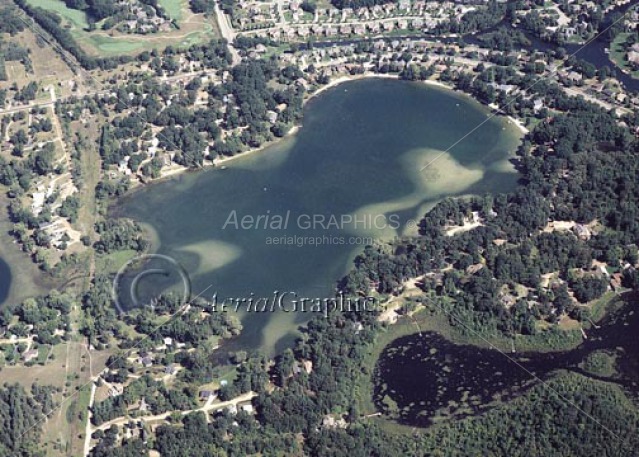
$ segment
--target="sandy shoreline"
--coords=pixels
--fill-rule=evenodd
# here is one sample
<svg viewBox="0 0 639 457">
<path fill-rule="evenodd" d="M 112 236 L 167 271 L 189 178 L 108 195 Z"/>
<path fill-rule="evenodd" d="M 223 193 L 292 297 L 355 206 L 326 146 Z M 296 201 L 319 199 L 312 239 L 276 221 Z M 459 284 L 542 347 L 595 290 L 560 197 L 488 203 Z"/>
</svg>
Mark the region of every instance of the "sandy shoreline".
<svg viewBox="0 0 639 457">
<path fill-rule="evenodd" d="M 327 84 L 321 87 L 310 95 L 305 101 L 306 102 L 314 98 L 324 92 L 330 89 L 346 82 L 354 81 L 358 80 L 371 78 L 388 79 L 392 79 L 396 80 L 400 78 L 398 75 L 381 74 L 369 73 L 364 73 L 364 74 L 345 76 L 338 77 L 338 78 L 331 81 Z"/>
<path fill-rule="evenodd" d="M 312 99 L 333 88 L 347 82 L 371 78 L 399 80 L 399 75 L 389 74 L 365 73 L 357 75 L 346 75 L 336 78 L 309 95 L 303 102 L 304 105 Z M 204 165 L 204 168 L 216 168 L 224 165 L 234 160 L 252 155 L 276 144 L 283 139 L 296 135 L 301 127 L 301 124 L 296 124 L 282 137 L 266 143 L 259 147 L 242 152 L 229 157 L 220 158 L 219 156 L 214 159 L 210 165 Z M 160 178 L 150 182 L 155 182 L 178 175 L 185 172 L 193 170 L 185 167 L 173 167 L 168 170 L 162 172 Z M 504 116 L 524 134 L 529 133 L 529 130 L 525 127 L 521 121 L 511 116 Z M 436 80 L 424 80 L 424 84 L 454 91 L 456 90 L 452 87 Z M 490 103 L 489 107 L 496 111 L 500 109 L 495 105 Z"/>
</svg>

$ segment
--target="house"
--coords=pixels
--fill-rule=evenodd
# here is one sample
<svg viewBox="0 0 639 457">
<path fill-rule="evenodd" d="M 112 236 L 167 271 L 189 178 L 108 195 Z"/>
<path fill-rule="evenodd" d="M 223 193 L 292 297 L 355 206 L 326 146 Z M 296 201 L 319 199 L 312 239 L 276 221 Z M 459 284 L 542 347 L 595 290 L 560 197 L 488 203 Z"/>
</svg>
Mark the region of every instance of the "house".
<svg viewBox="0 0 639 457">
<path fill-rule="evenodd" d="M 115 385 L 109 389 L 109 395 L 112 397 L 116 397 L 122 394 L 123 392 L 123 387 Z"/>
<path fill-rule="evenodd" d="M 340 417 L 336 419 L 333 415 L 326 415 L 323 419 L 322 424 L 322 428 L 329 429 L 346 428 L 348 425 L 344 418 Z"/>
<path fill-rule="evenodd" d="M 286 35 L 287 39 L 291 40 L 295 38 L 296 31 L 292 28 L 285 28 L 284 30 L 283 28 L 283 33 Z"/>
<path fill-rule="evenodd" d="M 149 356 L 144 356 L 146 357 L 142 357 L 139 359 L 139 363 L 146 368 L 151 367 L 153 364 L 153 359 Z"/>
<path fill-rule="evenodd" d="M 271 124 L 275 124 L 275 121 L 276 123 L 278 117 L 278 113 L 274 111 L 270 110 L 266 112 L 266 115 L 268 120 Z"/>
<path fill-rule="evenodd" d="M 443 284 L 444 274 L 440 272 L 429 272 L 424 275 L 424 279 L 426 280 L 430 280 L 435 286 L 442 286 Z"/>
<path fill-rule="evenodd" d="M 177 372 L 177 368 L 173 365 L 169 365 L 165 367 L 164 373 L 168 375 L 173 375 Z"/>
<path fill-rule="evenodd" d="M 34 349 L 30 349 L 32 350 L 27 351 L 24 353 L 23 354 L 23 361 L 27 363 L 38 357 L 38 350 Z"/>
<path fill-rule="evenodd" d="M 306 89 L 308 88 L 308 82 L 303 78 L 301 77 L 296 80 L 296 85 L 303 87 Z"/>
<path fill-rule="evenodd" d="M 303 38 L 308 37 L 309 33 L 309 29 L 306 27 L 300 27 L 297 31 L 298 35 Z"/>
<path fill-rule="evenodd" d="M 424 26 L 424 22 L 423 19 L 419 18 L 416 18 L 412 20 L 411 25 L 413 29 L 420 29 Z"/>
<path fill-rule="evenodd" d="M 350 25 L 346 24 L 340 26 L 340 33 L 344 35 L 349 35 L 353 33 L 353 27 Z"/>
<path fill-rule="evenodd" d="M 309 374 L 311 373 L 313 369 L 313 365 L 312 361 L 308 360 L 306 360 L 302 362 L 305 370 L 307 374 Z"/>
<path fill-rule="evenodd" d="M 201 390 L 198 395 L 200 400 L 207 400 L 212 398 L 213 399 L 217 398 L 217 392 L 210 390 Z"/>
<path fill-rule="evenodd" d="M 581 240 L 586 241 L 590 239 L 592 235 L 591 231 L 590 230 L 587 226 L 580 224 L 575 224 L 574 228 L 573 229 L 575 233 Z"/>
<path fill-rule="evenodd" d="M 477 263 L 469 266 L 466 269 L 466 273 L 470 274 L 468 275 L 473 275 L 482 269 L 485 266 L 481 263 Z"/>
<path fill-rule="evenodd" d="M 248 404 L 241 405 L 241 407 L 242 411 L 247 412 L 245 413 L 252 414 L 254 411 L 254 409 L 252 404 L 248 403 Z"/>
<path fill-rule="evenodd" d="M 598 264 L 595 269 L 595 276 L 599 278 L 606 278 L 610 277 L 610 275 L 607 269 L 605 264 Z"/>
<path fill-rule="evenodd" d="M 565 75 L 565 79 L 571 82 L 576 83 L 582 80 L 582 75 L 574 71 L 570 71 Z"/>
<path fill-rule="evenodd" d="M 611 277 L 610 282 L 611 288 L 612 288 L 614 292 L 619 292 L 622 288 L 622 274 L 620 273 L 614 273 Z"/>
<path fill-rule="evenodd" d="M 516 297 L 510 294 L 505 294 L 501 296 L 501 304 L 507 308 L 509 308 L 515 305 L 516 301 Z"/>
</svg>

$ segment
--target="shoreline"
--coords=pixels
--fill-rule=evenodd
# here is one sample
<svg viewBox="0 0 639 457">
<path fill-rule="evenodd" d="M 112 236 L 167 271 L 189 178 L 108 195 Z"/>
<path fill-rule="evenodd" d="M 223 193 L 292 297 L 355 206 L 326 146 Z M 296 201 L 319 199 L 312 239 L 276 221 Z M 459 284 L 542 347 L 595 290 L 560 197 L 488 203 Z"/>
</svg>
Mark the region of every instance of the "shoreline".
<svg viewBox="0 0 639 457">
<path fill-rule="evenodd" d="M 141 186 L 145 186 L 178 176 L 187 172 L 218 168 L 237 159 L 250 156 L 276 144 L 287 138 L 293 138 L 299 131 L 304 124 L 294 124 L 289 131 L 283 136 L 267 142 L 261 146 L 238 153 L 232 156 L 220 158 L 219 156 L 205 164 L 200 169 L 192 169 L 184 167 L 175 167 L 162 172 L 160 178 L 155 179 L 148 182 L 135 181 L 131 189 L 132 191 L 136 190 Z M 303 102 L 303 109 L 307 103 L 323 93 L 344 83 L 366 79 L 380 79 L 399 80 L 399 74 L 364 73 L 356 75 L 342 75 L 331 81 L 327 84 L 320 87 L 305 98 Z M 499 113 L 499 107 L 494 104 L 484 104 L 470 95 L 440 81 L 429 79 L 430 80 L 417 81 L 429 86 L 437 87 L 466 95 L 481 105 L 491 108 L 494 116 L 502 116 L 508 119 L 508 123 L 513 125 L 524 135 L 528 134 L 529 130 L 524 126 L 522 121 L 511 116 Z"/>
</svg>

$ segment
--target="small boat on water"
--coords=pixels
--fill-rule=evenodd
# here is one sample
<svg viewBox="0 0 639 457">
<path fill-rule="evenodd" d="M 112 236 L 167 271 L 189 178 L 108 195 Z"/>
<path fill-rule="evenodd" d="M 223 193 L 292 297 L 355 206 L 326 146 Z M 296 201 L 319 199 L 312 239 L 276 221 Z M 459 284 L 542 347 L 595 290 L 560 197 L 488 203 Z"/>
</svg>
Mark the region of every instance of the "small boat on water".
<svg viewBox="0 0 639 457">
<path fill-rule="evenodd" d="M 223 165 L 221 167 L 220 165 L 220 170 L 226 170 L 227 168 L 227 166 Z"/>
</svg>

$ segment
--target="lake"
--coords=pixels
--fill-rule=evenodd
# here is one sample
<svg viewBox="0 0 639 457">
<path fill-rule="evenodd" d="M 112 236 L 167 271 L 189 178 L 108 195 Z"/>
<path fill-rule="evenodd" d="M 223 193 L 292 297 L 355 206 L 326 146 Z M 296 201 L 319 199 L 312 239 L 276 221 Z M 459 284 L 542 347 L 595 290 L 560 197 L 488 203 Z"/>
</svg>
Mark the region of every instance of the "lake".
<svg viewBox="0 0 639 457">
<path fill-rule="evenodd" d="M 8 264 L 4 260 L 0 258 L 0 303 L 4 302 L 8 298 L 11 281 L 11 271 Z"/>
<path fill-rule="evenodd" d="M 362 250 L 367 241 L 415 232 L 415 224 L 431 206 L 444 197 L 511 191 L 517 184 L 517 175 L 510 161 L 522 134 L 507 118 L 489 118 L 490 110 L 466 96 L 430 85 L 374 78 L 349 82 L 329 89 L 306 104 L 303 128 L 295 135 L 262 151 L 229 161 L 226 168 L 185 174 L 143 188 L 124 198 L 112 211 L 112 215 L 127 216 L 141 222 L 151 235 L 153 252 L 170 256 L 182 265 L 191 279 L 193 296 L 205 291 L 202 297 L 270 297 L 274 291 L 292 291 L 303 297 L 332 297 L 337 280 L 347 272 L 356 253 Z M 240 312 L 244 327 L 243 334 L 226 347 L 262 350 L 270 355 L 291 342 L 299 325 L 309 319 L 309 313 L 259 312 Z M 150 275 L 145 288 L 157 288 Z"/>
<path fill-rule="evenodd" d="M 5 215 L 0 218 L 0 306 L 7 304 L 16 304 L 28 297 L 45 293 L 53 286 L 53 281 L 43 275 L 41 270 L 34 264 L 29 255 L 23 252 L 10 233 L 13 226 L 7 215 L 9 198 L 3 195 L 0 198 L 0 212 Z"/>
</svg>

